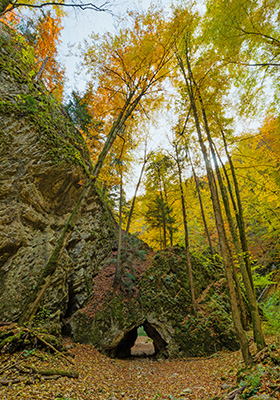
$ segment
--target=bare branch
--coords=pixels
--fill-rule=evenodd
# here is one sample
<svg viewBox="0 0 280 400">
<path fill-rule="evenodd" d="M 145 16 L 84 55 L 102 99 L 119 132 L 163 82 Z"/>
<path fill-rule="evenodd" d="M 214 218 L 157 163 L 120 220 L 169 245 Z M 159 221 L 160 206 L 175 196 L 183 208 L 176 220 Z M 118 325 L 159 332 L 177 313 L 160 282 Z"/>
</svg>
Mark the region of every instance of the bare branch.
<svg viewBox="0 0 280 400">
<path fill-rule="evenodd" d="M 16 3 L 12 3 L 12 0 L 10 3 L 10 7 L 6 8 L 3 12 L 0 13 L 0 17 L 11 11 L 20 7 L 38 8 L 42 8 L 46 6 L 57 6 L 70 7 L 77 8 L 83 10 L 88 10 L 86 9 L 92 10 L 98 12 L 104 12 L 113 13 L 107 7 L 110 3 L 109 1 L 105 1 L 101 6 L 96 6 L 95 4 L 91 3 L 74 4 L 59 2 L 53 1 L 40 4 L 36 5 L 37 4 Z"/>
</svg>

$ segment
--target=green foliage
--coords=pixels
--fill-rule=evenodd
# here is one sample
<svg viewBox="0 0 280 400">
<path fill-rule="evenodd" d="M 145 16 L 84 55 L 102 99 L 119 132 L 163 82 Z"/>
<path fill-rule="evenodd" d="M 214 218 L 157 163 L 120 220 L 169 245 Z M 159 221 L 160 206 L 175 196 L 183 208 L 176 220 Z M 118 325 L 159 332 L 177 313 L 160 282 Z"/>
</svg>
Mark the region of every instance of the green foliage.
<svg viewBox="0 0 280 400">
<path fill-rule="evenodd" d="M 256 271 L 259 270 L 259 266 L 252 268 L 253 276 L 252 274 L 253 278 L 254 284 L 256 288 L 264 288 L 268 285 L 274 284 L 277 282 L 275 282 L 271 279 L 272 277 L 275 273 L 276 272 L 272 271 L 271 272 L 264 275 Z"/>
<path fill-rule="evenodd" d="M 270 296 L 266 302 L 262 303 L 262 309 L 264 313 L 264 315 L 266 319 L 265 328 L 268 334 L 272 334 L 278 336 L 280 336 L 280 291 L 276 292 Z"/>
<path fill-rule="evenodd" d="M 32 321 L 32 326 L 35 327 L 42 327 L 45 323 L 45 322 L 51 318 L 53 314 L 52 314 L 44 305 L 34 317 Z"/>
<path fill-rule="evenodd" d="M 138 336 L 143 336 L 141 337 L 146 336 L 147 336 L 147 335 L 143 327 L 144 326 L 140 326 L 139 328 L 138 326 L 137 333 Z"/>
<path fill-rule="evenodd" d="M 243 369 L 238 372 L 237 376 L 239 380 L 242 379 L 240 382 L 240 386 L 247 385 L 246 389 L 243 392 L 240 397 L 243 399 L 249 399 L 253 396 L 257 394 L 261 386 L 262 376 L 264 375 L 265 367 L 262 365 L 258 365 L 252 370 Z"/>
<path fill-rule="evenodd" d="M 35 348 L 34 348 L 30 350 L 25 349 L 23 353 L 24 357 L 27 357 L 34 354 L 35 350 Z"/>
<path fill-rule="evenodd" d="M 102 127 L 102 122 L 95 122 L 92 117 L 88 110 L 86 101 L 81 97 L 73 90 L 71 97 L 67 105 L 66 104 L 66 109 L 69 113 L 73 122 L 77 127 L 83 131 L 88 134 L 91 127 L 97 132 L 95 138 L 98 138 L 98 132 Z M 92 131 L 91 134 L 92 137 Z"/>
</svg>

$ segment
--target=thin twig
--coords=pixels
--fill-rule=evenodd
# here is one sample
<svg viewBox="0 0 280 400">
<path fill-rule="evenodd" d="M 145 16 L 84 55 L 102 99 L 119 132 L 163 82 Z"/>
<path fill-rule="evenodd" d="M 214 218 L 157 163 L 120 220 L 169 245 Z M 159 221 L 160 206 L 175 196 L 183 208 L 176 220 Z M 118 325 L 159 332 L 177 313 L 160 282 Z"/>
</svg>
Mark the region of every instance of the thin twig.
<svg viewBox="0 0 280 400">
<path fill-rule="evenodd" d="M 67 358 L 64 354 L 59 351 L 53 346 L 41 337 L 39 335 L 35 335 L 38 340 L 39 340 L 47 346 L 51 348 L 54 351 L 60 356 L 67 360 L 67 361 L 73 365 L 75 365 L 75 363 L 71 360 Z"/>
</svg>

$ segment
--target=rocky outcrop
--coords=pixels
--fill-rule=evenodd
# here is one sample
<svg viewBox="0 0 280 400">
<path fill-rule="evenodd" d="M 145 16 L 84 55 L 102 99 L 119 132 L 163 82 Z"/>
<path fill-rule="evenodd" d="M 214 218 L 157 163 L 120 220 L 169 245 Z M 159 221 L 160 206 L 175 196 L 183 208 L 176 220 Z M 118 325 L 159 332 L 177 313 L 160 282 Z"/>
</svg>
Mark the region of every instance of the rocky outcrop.
<svg viewBox="0 0 280 400">
<path fill-rule="evenodd" d="M 154 341 L 155 352 L 158 357 L 175 357 L 208 355 L 224 348 L 237 349 L 238 345 L 235 336 L 230 315 L 229 301 L 226 292 L 224 280 L 220 284 L 216 283 L 221 271 L 219 265 L 202 255 L 192 255 L 196 296 L 200 296 L 199 307 L 197 315 L 191 314 L 191 299 L 185 252 L 183 248 L 177 247 L 157 252 L 147 263 L 147 269 L 140 277 L 136 276 L 134 289 L 130 287 L 130 293 L 125 291 L 125 287 L 117 291 L 112 289 L 110 267 L 104 269 L 103 274 L 107 277 L 106 286 L 109 290 L 105 296 L 99 301 L 98 308 L 95 299 L 83 309 L 79 310 L 71 319 L 71 323 L 74 340 L 84 343 L 92 343 L 102 352 L 113 357 L 124 357 L 128 356 L 137 336 L 137 328 L 142 325 L 148 336 Z M 96 282 L 96 286 L 100 284 L 104 285 L 105 281 Z"/>
<path fill-rule="evenodd" d="M 117 290 L 113 285 L 116 263 L 116 249 L 115 223 L 109 210 L 102 201 L 94 185 L 90 185 L 92 168 L 84 141 L 67 114 L 42 85 L 34 80 L 32 51 L 26 46 L 22 38 L 15 35 L 6 27 L 0 24 L 0 233 L 0 321 L 18 321 L 24 313 L 27 305 L 32 304 L 31 297 L 47 276 L 49 284 L 42 298 L 36 297 L 40 306 L 34 322 L 49 321 L 49 330 L 60 332 L 63 321 L 67 320 L 66 328 L 71 330 L 74 340 L 95 345 L 99 350 L 112 357 L 128 357 L 137 335 L 137 328 L 142 326 L 148 335 L 152 338 L 157 356 L 162 357 L 209 354 L 224 347 L 234 348 L 235 342 L 228 310 L 227 296 L 209 291 L 209 284 L 214 284 L 220 277 L 219 265 L 203 255 L 192 255 L 196 296 L 200 295 L 208 288 L 207 303 L 200 302 L 199 312 L 195 317 L 190 314 L 191 297 L 184 249 L 176 247 L 153 254 L 147 246 L 132 236 L 124 240 L 121 262 L 121 280 Z M 78 205 L 79 211 L 73 222 L 71 218 Z M 80 204 L 80 200 L 85 188 L 87 195 Z M 67 226 L 66 240 L 61 241 Z M 55 253 L 55 262 L 49 263 Z"/>
<path fill-rule="evenodd" d="M 22 46 L 22 41 L 11 33 L 4 25 L 0 25 L 0 39 L 1 43 L 0 60 L 0 156 L 1 160 L 0 173 L 0 320 L 17 320 L 21 314 L 29 294 L 35 287 L 80 196 L 81 192 L 89 179 L 91 165 L 83 139 L 59 104 L 50 96 L 42 84 L 34 83 L 30 61 L 26 55 L 29 51 Z M 93 186 L 81 211 L 60 259 L 49 288 L 45 294 L 41 307 L 56 322 L 83 306 L 92 293 L 92 279 L 99 271 L 101 263 L 110 253 L 115 242 L 115 230 L 113 218 Z"/>
</svg>

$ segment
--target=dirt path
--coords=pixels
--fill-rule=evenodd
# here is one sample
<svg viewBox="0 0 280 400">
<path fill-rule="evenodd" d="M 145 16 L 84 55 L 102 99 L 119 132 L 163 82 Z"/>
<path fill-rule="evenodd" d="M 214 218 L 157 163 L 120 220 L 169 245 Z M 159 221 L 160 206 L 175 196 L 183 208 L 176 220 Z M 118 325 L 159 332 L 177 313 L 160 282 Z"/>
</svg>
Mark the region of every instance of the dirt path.
<svg viewBox="0 0 280 400">
<path fill-rule="evenodd" d="M 0 386 L 0 400 L 24 399 L 33 400 L 90 400 L 109 399 L 113 400 L 126 399 L 152 400 L 159 399 L 180 399 L 205 400 L 221 393 L 221 386 L 225 380 L 229 383 L 233 381 L 235 367 L 240 367 L 240 353 L 221 353 L 210 359 L 169 360 L 157 361 L 150 358 L 138 358 L 126 360 L 112 360 L 102 355 L 89 345 L 74 345 L 71 350 L 75 355 L 75 367 L 51 356 L 46 356 L 41 360 L 34 355 L 24 359 L 23 355 L 16 361 L 32 364 L 38 368 L 65 368 L 78 370 L 80 374 L 78 379 L 61 378 L 51 381 L 39 380 L 34 384 L 19 383 L 8 387 Z M 0 359 L 1 365 L 7 361 L 7 356 L 2 355 Z"/>
</svg>

